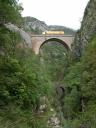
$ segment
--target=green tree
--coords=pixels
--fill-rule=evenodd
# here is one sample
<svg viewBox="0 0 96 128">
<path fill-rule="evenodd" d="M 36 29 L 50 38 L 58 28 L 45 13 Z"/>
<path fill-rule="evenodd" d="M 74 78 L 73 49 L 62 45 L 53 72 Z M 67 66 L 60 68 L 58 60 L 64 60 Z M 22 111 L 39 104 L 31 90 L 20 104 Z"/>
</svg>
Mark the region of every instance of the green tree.
<svg viewBox="0 0 96 128">
<path fill-rule="evenodd" d="M 21 21 L 20 17 L 21 19 L 21 13 L 20 15 L 21 10 L 23 10 L 22 6 L 21 8 L 21 5 L 18 4 L 16 0 L 0 0 L 0 23 L 3 23 L 1 24 L 9 22 L 16 24 L 20 24 Z"/>
</svg>

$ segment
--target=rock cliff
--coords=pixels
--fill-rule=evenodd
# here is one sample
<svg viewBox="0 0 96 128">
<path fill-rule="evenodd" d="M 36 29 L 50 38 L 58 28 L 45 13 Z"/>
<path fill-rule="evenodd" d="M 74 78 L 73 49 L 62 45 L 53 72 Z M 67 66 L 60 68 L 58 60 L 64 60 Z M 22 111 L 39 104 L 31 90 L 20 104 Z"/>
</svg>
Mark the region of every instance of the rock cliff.
<svg viewBox="0 0 96 128">
<path fill-rule="evenodd" d="M 25 17 L 23 18 L 24 20 L 24 25 L 23 26 L 24 30 L 35 34 L 38 33 L 39 34 L 43 32 L 41 31 L 49 30 L 49 29 L 45 22 L 39 20 L 33 17 Z"/>
<path fill-rule="evenodd" d="M 88 3 L 88 4 L 85 10 L 83 19 L 82 21 L 80 30 L 78 30 L 78 32 L 76 34 L 73 46 L 72 45 L 73 53 L 77 59 L 78 58 L 82 55 L 82 54 L 88 43 L 94 34 L 96 34 L 96 0 L 90 0 Z"/>
<path fill-rule="evenodd" d="M 14 32 L 15 32 L 19 33 L 22 38 L 27 45 L 28 46 L 32 45 L 32 43 L 31 36 L 22 29 L 19 28 L 15 25 L 10 23 L 6 23 L 8 24 L 5 24 L 5 27 Z"/>
</svg>

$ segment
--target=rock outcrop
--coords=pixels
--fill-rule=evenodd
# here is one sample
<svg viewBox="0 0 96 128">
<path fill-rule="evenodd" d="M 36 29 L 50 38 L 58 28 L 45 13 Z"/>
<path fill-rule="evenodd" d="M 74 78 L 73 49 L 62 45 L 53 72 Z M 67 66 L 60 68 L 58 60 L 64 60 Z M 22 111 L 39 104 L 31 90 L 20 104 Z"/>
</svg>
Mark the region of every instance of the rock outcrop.
<svg viewBox="0 0 96 128">
<path fill-rule="evenodd" d="M 55 115 L 57 114 L 53 114 L 50 118 L 47 123 L 49 127 L 50 126 L 53 128 L 62 128 L 60 125 L 60 119 Z"/>
<path fill-rule="evenodd" d="M 24 25 L 23 26 L 24 30 L 32 33 L 38 33 L 38 34 L 43 32 L 44 31 L 49 30 L 49 29 L 46 23 L 37 19 L 33 17 L 24 17 Z"/>
<path fill-rule="evenodd" d="M 5 27 L 14 32 L 15 32 L 19 33 L 22 38 L 28 46 L 32 45 L 32 43 L 31 36 L 22 29 L 21 29 L 14 25 L 10 23 L 6 23 L 8 24 L 5 24 Z"/>
<path fill-rule="evenodd" d="M 82 54 L 88 43 L 92 37 L 96 32 L 96 0 L 90 0 L 85 10 L 83 19 L 82 21 L 80 30 L 78 31 L 75 37 L 75 41 L 74 42 L 73 47 L 72 50 L 73 48 L 73 53 L 77 59 L 78 58 L 82 55 Z"/>
</svg>

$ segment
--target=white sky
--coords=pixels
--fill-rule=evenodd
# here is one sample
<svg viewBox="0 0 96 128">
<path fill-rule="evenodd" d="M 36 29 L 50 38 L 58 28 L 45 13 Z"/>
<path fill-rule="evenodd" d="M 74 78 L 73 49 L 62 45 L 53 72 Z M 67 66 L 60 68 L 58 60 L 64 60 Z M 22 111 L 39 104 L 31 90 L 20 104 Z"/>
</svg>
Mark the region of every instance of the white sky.
<svg viewBox="0 0 96 128">
<path fill-rule="evenodd" d="M 80 27 L 80 23 L 82 19 L 84 11 L 85 8 L 89 0 L 19 0 L 23 5 L 24 11 L 22 13 L 23 16 L 31 16 L 36 18 L 42 21 L 44 21 L 47 23 L 45 24 L 52 25 L 60 25 L 75 29 L 79 29 Z"/>
</svg>

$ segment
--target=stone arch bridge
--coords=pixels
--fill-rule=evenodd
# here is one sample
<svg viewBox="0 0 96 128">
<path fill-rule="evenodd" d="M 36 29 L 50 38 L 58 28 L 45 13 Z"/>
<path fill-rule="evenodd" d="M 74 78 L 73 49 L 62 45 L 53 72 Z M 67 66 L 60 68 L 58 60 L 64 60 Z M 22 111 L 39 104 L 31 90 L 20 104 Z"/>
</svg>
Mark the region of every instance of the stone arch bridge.
<svg viewBox="0 0 96 128">
<path fill-rule="evenodd" d="M 59 35 L 61 34 L 57 35 L 58 34 L 54 35 L 49 35 L 51 34 L 47 35 L 42 35 L 44 34 L 40 35 L 31 35 L 32 39 L 32 48 L 35 53 L 35 54 L 39 54 L 39 51 L 41 47 L 43 44 L 51 41 L 55 41 L 64 45 L 64 46 L 67 50 L 71 50 L 71 44 L 72 44 L 74 40 L 74 36 L 72 35 L 61 35 L 63 34 Z"/>
</svg>

